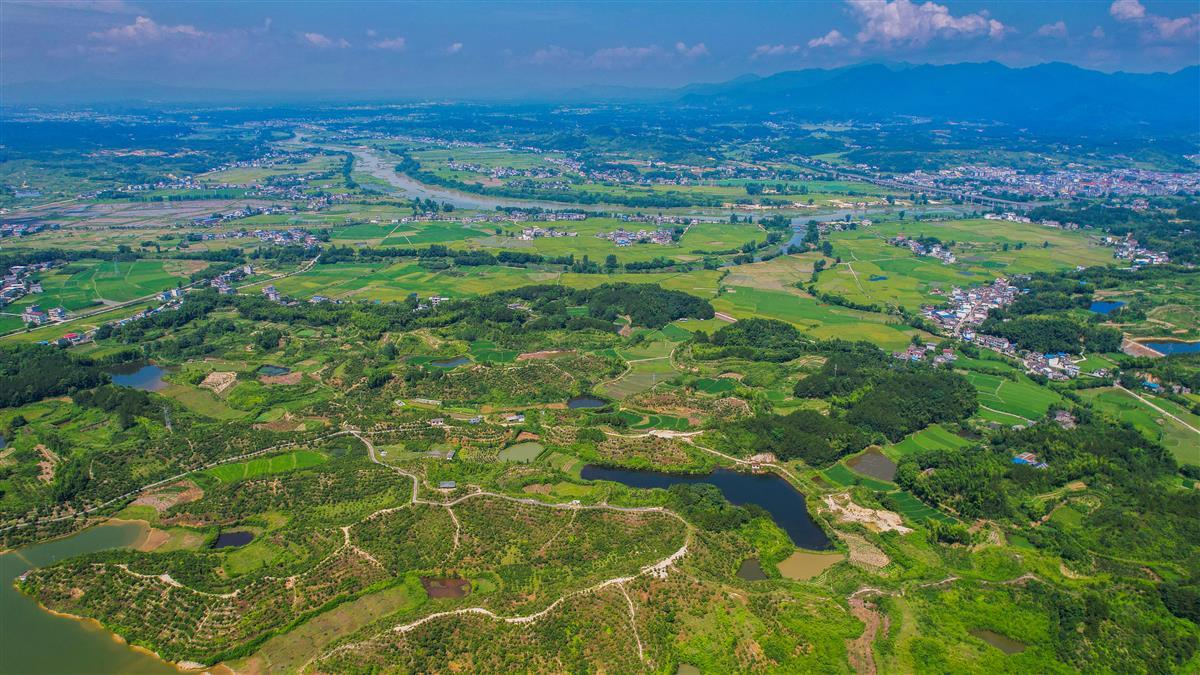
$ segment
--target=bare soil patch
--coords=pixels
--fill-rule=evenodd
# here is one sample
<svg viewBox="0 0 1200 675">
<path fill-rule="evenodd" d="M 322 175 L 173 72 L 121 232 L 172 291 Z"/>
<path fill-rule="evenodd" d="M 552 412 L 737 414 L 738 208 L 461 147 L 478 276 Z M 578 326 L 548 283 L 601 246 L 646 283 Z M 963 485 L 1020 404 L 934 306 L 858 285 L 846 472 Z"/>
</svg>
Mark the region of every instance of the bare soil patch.
<svg viewBox="0 0 1200 675">
<path fill-rule="evenodd" d="M 516 356 L 517 360 L 528 360 L 549 359 L 574 353 L 576 350 L 545 350 L 541 351 L 523 353 Z"/>
<path fill-rule="evenodd" d="M 850 549 L 850 562 L 878 569 L 885 567 L 890 563 L 890 558 L 882 551 L 869 542 L 863 537 L 856 534 L 844 532 L 838 532 L 838 536 L 844 540 Z"/>
<path fill-rule="evenodd" d="M 55 467 L 60 460 L 59 456 L 43 444 L 39 444 L 34 448 L 42 455 L 43 459 L 38 462 L 39 470 L 39 479 L 46 483 L 51 483 L 55 475 Z"/>
<path fill-rule="evenodd" d="M 894 531 L 904 534 L 912 532 L 911 528 L 904 526 L 901 516 L 897 513 L 890 511 L 867 508 L 854 503 L 848 492 L 835 495 L 828 495 L 824 497 L 825 504 L 829 511 L 834 514 L 838 522 L 853 523 L 859 523 L 876 532 Z"/>
<path fill-rule="evenodd" d="M 237 377 L 235 372 L 214 371 L 208 374 L 199 386 L 205 388 L 212 390 L 216 394 L 221 394 L 230 388 L 236 383 Z"/>
<path fill-rule="evenodd" d="M 161 487 L 138 496 L 131 504 L 136 505 L 143 505 L 150 506 L 161 513 L 176 505 L 195 501 L 200 499 L 204 494 L 202 489 L 190 480 L 184 480 L 170 485 Z"/>
<path fill-rule="evenodd" d="M 258 378 L 260 382 L 270 385 L 294 385 L 300 383 L 303 378 L 303 373 L 298 371 L 294 371 L 281 375 L 263 375 Z"/>
</svg>

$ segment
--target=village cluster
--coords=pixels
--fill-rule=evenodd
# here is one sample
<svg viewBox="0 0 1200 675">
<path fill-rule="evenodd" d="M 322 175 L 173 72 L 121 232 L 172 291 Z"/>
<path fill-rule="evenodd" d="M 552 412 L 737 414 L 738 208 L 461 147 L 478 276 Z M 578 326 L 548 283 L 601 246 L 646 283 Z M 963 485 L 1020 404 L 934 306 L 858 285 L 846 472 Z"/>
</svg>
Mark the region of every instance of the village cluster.
<svg viewBox="0 0 1200 675">
<path fill-rule="evenodd" d="M 44 231 L 48 229 L 53 230 L 59 229 L 60 225 L 56 224 L 36 223 L 0 223 L 0 238 L 28 236 Z"/>
<path fill-rule="evenodd" d="M 56 265 L 52 261 L 27 265 L 15 265 L 11 266 L 0 281 L 0 307 L 3 307 L 30 293 L 42 293 L 42 284 L 32 278 L 33 274 L 49 270 Z"/>
<path fill-rule="evenodd" d="M 947 298 L 947 303 L 940 307 L 929 305 L 922 307 L 923 315 L 943 332 L 984 348 L 1012 357 L 1017 357 L 1018 353 L 1007 338 L 976 332 L 977 327 L 984 322 L 991 310 L 1002 308 L 1012 303 L 1023 291 L 1012 282 L 1019 282 L 1026 278 L 1017 276 L 1011 280 L 1001 277 L 990 284 L 968 289 L 953 288 Z M 1066 380 L 1079 376 L 1081 370 L 1067 354 L 1026 351 L 1019 354 L 1027 373 L 1042 376 L 1052 380 Z M 932 352 L 918 351 L 911 347 L 906 351 L 893 354 L 898 358 L 921 360 Z M 943 354 L 933 359 L 935 363 L 954 359 Z M 1107 372 L 1097 371 L 1091 375 L 1106 376 Z"/>
<path fill-rule="evenodd" d="M 623 228 L 610 232 L 603 232 L 596 234 L 598 238 L 609 240 L 619 247 L 629 246 L 635 243 L 651 243 L 661 245 L 672 245 L 675 241 L 673 230 L 660 228 L 652 231 L 643 229 L 634 232 L 628 231 Z"/>
<path fill-rule="evenodd" d="M 305 230 L 293 228 L 286 230 L 265 230 L 257 229 L 252 231 L 240 230 L 225 232 L 210 232 L 188 233 L 187 239 L 193 241 L 201 241 L 254 238 L 265 244 L 279 246 L 301 246 L 307 249 L 317 247 L 320 243 L 316 236 Z"/>
<path fill-rule="evenodd" d="M 1167 264 L 1171 261 L 1166 252 L 1158 251 L 1152 251 L 1141 246 L 1137 240 L 1129 236 L 1124 237 L 1106 236 L 1101 240 L 1104 244 L 1115 248 L 1114 255 L 1116 259 L 1130 261 L 1134 267 L 1149 265 Z"/>
<path fill-rule="evenodd" d="M 956 262 L 956 257 L 949 247 L 945 247 L 939 242 L 913 238 L 901 234 L 888 240 L 891 245 L 910 249 L 915 255 L 932 257 L 941 261 L 945 264 L 952 264 Z"/>
<path fill-rule="evenodd" d="M 933 171 L 918 170 L 895 176 L 899 180 L 917 186 L 949 190 L 970 189 L 986 193 L 998 189 L 1006 194 L 1035 198 L 1102 197 L 1137 195 L 1163 196 L 1200 191 L 1200 173 L 1168 172 L 1139 169 L 1117 169 L 1109 171 L 1095 171 L 1076 168 L 1046 172 L 1025 172 L 1006 167 L 968 165 Z"/>
</svg>

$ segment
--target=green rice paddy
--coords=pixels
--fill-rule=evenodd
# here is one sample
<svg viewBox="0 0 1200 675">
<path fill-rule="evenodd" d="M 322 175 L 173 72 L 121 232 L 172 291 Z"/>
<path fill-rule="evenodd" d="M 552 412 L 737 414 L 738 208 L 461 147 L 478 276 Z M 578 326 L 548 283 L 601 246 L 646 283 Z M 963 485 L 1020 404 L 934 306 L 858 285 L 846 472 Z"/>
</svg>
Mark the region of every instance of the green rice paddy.
<svg viewBox="0 0 1200 675">
<path fill-rule="evenodd" d="M 219 465 L 203 472 L 222 482 L 231 482 L 239 480 L 315 466 L 325 462 L 328 458 L 322 453 L 310 450 L 299 450 L 283 454 L 257 458 L 243 462 Z"/>
</svg>

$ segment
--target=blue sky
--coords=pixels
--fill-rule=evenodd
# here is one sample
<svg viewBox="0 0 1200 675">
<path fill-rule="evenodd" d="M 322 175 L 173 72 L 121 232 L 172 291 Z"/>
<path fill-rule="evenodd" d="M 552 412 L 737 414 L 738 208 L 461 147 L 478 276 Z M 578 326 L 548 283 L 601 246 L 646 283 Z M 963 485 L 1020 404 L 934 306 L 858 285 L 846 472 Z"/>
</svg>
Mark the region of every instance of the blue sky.
<svg viewBox="0 0 1200 675">
<path fill-rule="evenodd" d="M 867 61 L 930 63 L 993 60 L 1016 66 L 1060 60 L 1099 70 L 1170 71 L 1200 62 L 1200 0 L 981 1 L 844 0 L 823 2 L 493 2 L 394 3 L 390 2 L 140 2 L 136 0 L 5 0 L 0 3 L 0 83 L 98 77 L 208 87 L 299 92 L 377 92 L 416 95 L 515 94 L 599 85 L 658 87 L 725 80 L 748 73 L 764 74 L 807 67 L 832 67 Z"/>
</svg>

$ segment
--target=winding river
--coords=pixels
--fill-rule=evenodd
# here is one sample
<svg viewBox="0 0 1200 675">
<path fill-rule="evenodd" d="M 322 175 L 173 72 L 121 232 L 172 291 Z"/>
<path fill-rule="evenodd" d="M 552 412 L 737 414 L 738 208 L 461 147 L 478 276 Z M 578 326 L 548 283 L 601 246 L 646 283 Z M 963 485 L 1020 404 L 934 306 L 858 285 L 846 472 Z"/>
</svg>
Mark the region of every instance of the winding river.
<svg viewBox="0 0 1200 675">
<path fill-rule="evenodd" d="M 502 197 L 469 193 L 419 182 L 407 175 L 395 172 L 395 160 L 390 161 L 379 151 L 363 146 L 321 145 L 326 149 L 338 152 L 352 152 L 356 160 L 355 169 L 384 181 L 404 197 L 426 199 L 453 204 L 456 208 L 486 210 L 492 210 L 497 207 L 524 208 L 539 208 L 549 210 L 577 210 L 606 213 L 616 210 L 678 212 L 682 209 L 634 209 L 611 204 L 593 205 Z M 835 220 L 847 217 L 859 218 L 879 210 L 831 209 L 817 210 L 794 217 L 791 221 L 798 231 L 789 243 L 799 244 L 804 235 L 804 225 L 810 220 Z M 915 215 L 960 215 L 978 207 L 948 204 L 939 206 L 908 208 L 908 213 Z M 705 207 L 693 207 L 682 214 L 714 222 L 722 222 L 728 217 L 720 214 L 728 209 Z"/>
</svg>

